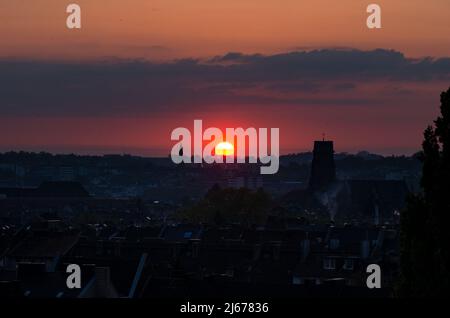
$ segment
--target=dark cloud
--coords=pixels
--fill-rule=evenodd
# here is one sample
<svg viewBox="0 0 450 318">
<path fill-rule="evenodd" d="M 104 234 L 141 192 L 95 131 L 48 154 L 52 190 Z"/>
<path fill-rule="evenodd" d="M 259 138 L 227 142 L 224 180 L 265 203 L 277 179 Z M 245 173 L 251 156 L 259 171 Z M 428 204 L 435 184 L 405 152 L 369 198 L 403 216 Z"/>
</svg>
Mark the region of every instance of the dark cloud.
<svg viewBox="0 0 450 318">
<path fill-rule="evenodd" d="M 352 83 L 347 83 L 343 82 L 345 83 L 339 83 L 334 85 L 333 88 L 334 90 L 341 91 L 350 91 L 356 89 L 356 84 Z"/>
<path fill-rule="evenodd" d="M 299 82 L 295 81 L 289 82 L 290 81 L 286 82 L 277 82 L 277 83 L 266 86 L 267 89 L 273 91 L 278 91 L 284 93 L 302 92 L 307 93 L 316 93 L 320 92 L 321 88 L 323 88 L 323 84 L 315 82 L 309 81 L 303 81 Z"/>
<path fill-rule="evenodd" d="M 220 103 L 228 103 L 232 105 L 255 104 L 326 104 L 333 105 L 363 103 L 371 105 L 372 97 L 351 96 L 327 98 L 325 93 L 354 92 L 357 88 L 357 84 L 363 81 L 402 82 L 415 81 L 450 80 L 450 58 L 439 58 L 408 59 L 400 52 L 379 49 L 371 51 L 326 49 L 322 50 L 294 52 L 265 56 L 257 54 L 230 53 L 207 60 L 185 59 L 162 63 L 156 63 L 144 60 L 126 60 L 112 59 L 100 62 L 56 62 L 9 60 L 0 60 L 0 115 L 58 116 L 63 115 L 137 115 L 168 111 L 186 111 Z"/>
</svg>

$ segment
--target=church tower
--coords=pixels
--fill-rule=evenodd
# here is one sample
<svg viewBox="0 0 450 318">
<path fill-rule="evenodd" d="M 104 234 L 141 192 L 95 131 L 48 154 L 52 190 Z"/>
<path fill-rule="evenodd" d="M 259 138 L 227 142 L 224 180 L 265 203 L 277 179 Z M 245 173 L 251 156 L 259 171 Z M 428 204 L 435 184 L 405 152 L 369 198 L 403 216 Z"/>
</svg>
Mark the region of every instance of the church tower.
<svg viewBox="0 0 450 318">
<path fill-rule="evenodd" d="M 310 189 L 315 190 L 321 189 L 327 186 L 332 182 L 336 180 L 336 174 L 334 158 L 334 154 L 333 141 L 326 141 L 325 138 L 321 141 L 315 141 L 314 143 L 313 158 L 312 162 L 310 175 L 309 184 Z"/>
</svg>

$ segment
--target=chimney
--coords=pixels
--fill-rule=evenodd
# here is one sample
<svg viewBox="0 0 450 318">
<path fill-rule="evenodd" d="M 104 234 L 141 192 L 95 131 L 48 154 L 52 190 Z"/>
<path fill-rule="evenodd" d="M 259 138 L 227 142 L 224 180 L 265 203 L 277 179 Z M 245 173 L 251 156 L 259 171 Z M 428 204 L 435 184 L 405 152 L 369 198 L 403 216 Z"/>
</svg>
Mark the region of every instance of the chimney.
<svg viewBox="0 0 450 318">
<path fill-rule="evenodd" d="M 191 246 L 191 254 L 192 258 L 197 258 L 199 254 L 200 239 L 192 239 L 190 240 Z"/>
<path fill-rule="evenodd" d="M 366 231 L 366 237 L 365 239 L 361 241 L 361 257 L 362 259 L 366 259 L 369 257 L 370 249 L 370 243 L 369 238 L 368 231 Z"/>
<path fill-rule="evenodd" d="M 374 225 L 378 226 L 379 224 L 380 226 L 380 216 L 378 204 L 375 204 L 374 207 Z"/>
<path fill-rule="evenodd" d="M 253 261 L 254 261 L 258 260 L 261 254 L 262 249 L 262 245 L 257 243 L 257 244 L 254 245 L 253 254 Z"/>
<path fill-rule="evenodd" d="M 96 297 L 103 298 L 111 298 L 118 297 L 117 293 L 112 285 L 110 275 L 110 268 L 108 267 L 96 267 L 95 269 L 96 285 Z"/>
<path fill-rule="evenodd" d="M 308 237 L 308 233 L 306 233 L 306 238 L 301 241 L 301 260 L 304 261 L 305 261 L 309 254 L 310 250 L 310 241 Z"/>
<path fill-rule="evenodd" d="M 273 258 L 274 260 L 278 261 L 280 259 L 281 249 L 281 242 L 273 242 L 272 244 Z"/>
</svg>

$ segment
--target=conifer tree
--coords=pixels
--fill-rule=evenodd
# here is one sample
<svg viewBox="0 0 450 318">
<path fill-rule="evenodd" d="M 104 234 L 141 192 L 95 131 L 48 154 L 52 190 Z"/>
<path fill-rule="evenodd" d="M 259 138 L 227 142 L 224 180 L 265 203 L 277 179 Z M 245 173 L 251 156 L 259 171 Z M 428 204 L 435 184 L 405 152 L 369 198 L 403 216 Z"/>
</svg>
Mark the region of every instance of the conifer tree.
<svg viewBox="0 0 450 318">
<path fill-rule="evenodd" d="M 401 279 L 398 292 L 400 296 L 425 297 L 441 296 L 448 295 L 450 291 L 450 198 L 450 88 L 441 94 L 440 116 L 434 122 L 434 126 L 429 126 L 425 131 L 420 158 L 423 164 L 422 177 L 421 181 L 422 193 L 410 196 L 406 207 L 401 216 Z"/>
</svg>

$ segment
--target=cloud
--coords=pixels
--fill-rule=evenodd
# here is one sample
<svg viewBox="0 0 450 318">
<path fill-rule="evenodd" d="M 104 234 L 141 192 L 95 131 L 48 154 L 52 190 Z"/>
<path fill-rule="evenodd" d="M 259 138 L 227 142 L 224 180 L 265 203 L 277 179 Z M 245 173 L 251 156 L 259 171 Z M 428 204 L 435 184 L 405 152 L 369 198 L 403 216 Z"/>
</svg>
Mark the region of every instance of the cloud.
<svg viewBox="0 0 450 318">
<path fill-rule="evenodd" d="M 91 62 L 32 61 L 7 59 L 0 60 L 0 115 L 21 116 L 47 116 L 138 115 L 169 111 L 187 111 L 211 107 L 217 104 L 243 105 L 248 104 L 311 105 L 375 104 L 382 97 L 362 95 L 357 88 L 362 83 L 382 83 L 398 87 L 397 83 L 443 81 L 450 79 L 450 58 L 438 58 L 407 59 L 401 52 L 380 49 L 369 51 L 350 49 L 325 49 L 310 51 L 298 51 L 271 55 L 231 53 L 205 60 L 199 59 L 185 59 L 159 63 L 136 59 L 129 60 L 117 59 Z M 397 94 L 405 94 L 404 89 Z"/>
</svg>

